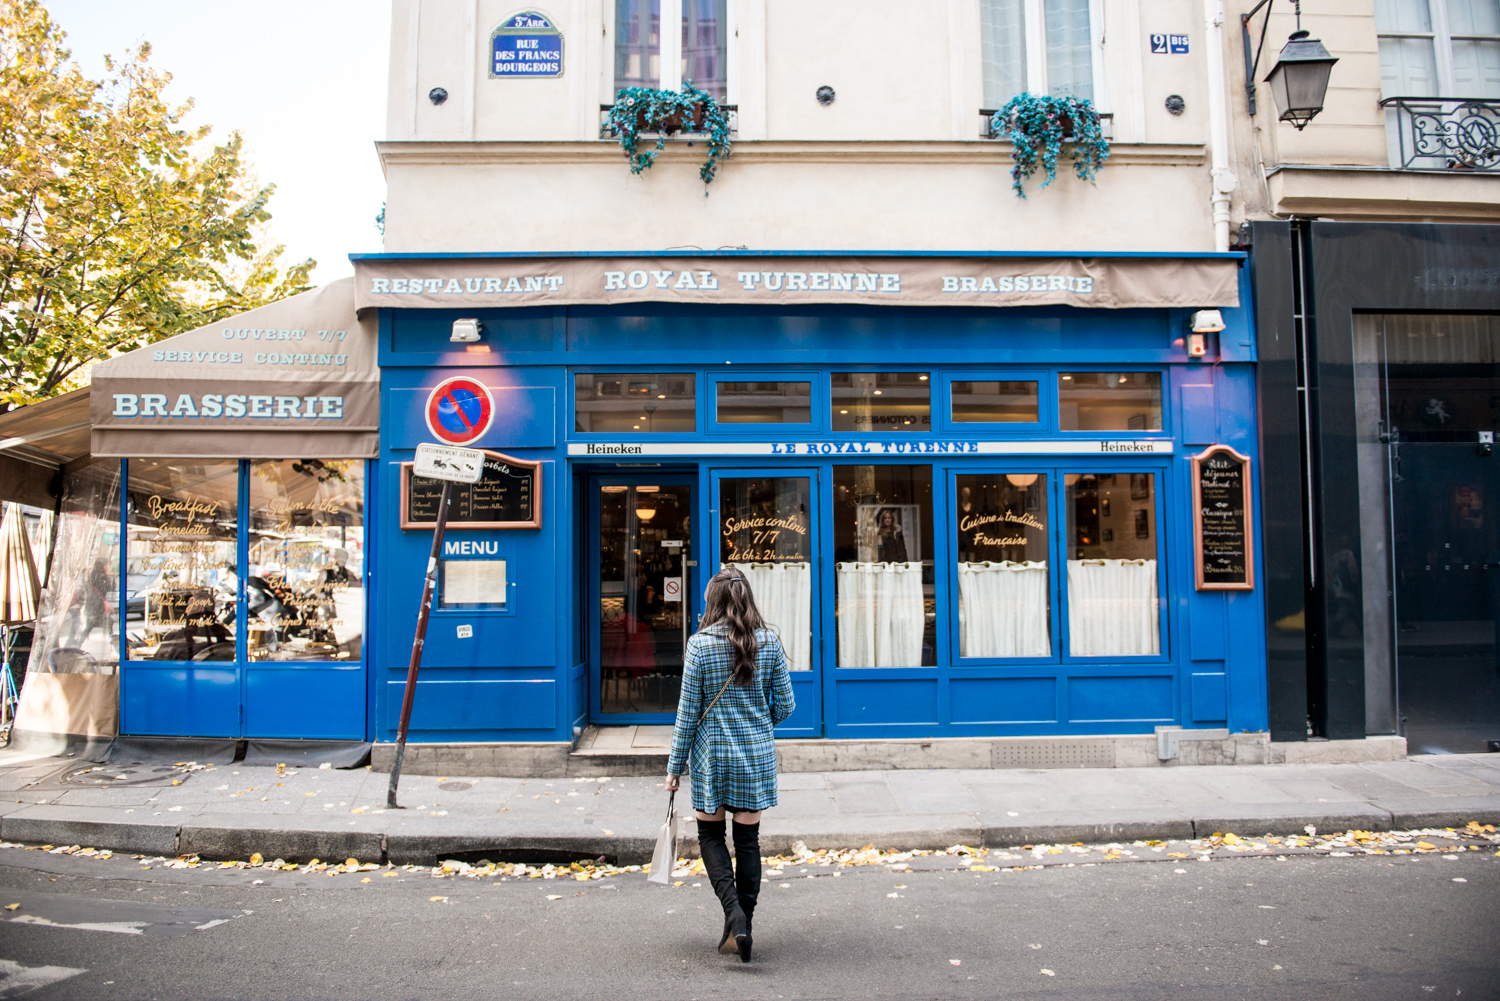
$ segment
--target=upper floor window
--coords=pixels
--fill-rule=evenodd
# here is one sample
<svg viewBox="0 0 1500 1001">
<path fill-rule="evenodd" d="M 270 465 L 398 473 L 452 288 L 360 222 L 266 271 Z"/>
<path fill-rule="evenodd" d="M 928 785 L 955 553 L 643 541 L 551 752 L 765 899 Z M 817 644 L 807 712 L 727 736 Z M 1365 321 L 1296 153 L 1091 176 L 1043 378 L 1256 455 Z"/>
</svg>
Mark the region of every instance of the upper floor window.
<svg viewBox="0 0 1500 1001">
<path fill-rule="evenodd" d="M 687 80 L 722 102 L 727 95 L 728 0 L 615 0 L 615 88 L 648 87 L 676 90 Z M 680 21 L 680 35 L 662 32 L 661 25 Z"/>
<path fill-rule="evenodd" d="M 1102 22 L 1094 8 L 1100 0 L 980 0 L 984 107 L 997 109 L 1023 91 L 1038 95 L 1069 96 L 1098 101 L 1102 94 L 1096 62 L 1097 26 Z"/>
<path fill-rule="evenodd" d="M 1500 0 L 1376 0 L 1375 8 L 1384 97 L 1433 97 L 1500 98 Z"/>
</svg>

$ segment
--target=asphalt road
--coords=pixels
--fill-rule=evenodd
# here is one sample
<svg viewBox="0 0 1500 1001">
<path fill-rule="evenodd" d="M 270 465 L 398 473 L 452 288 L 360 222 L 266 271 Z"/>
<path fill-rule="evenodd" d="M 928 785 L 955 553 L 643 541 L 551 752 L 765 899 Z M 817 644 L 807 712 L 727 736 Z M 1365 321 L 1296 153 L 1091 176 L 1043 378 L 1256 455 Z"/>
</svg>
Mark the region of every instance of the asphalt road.
<svg viewBox="0 0 1500 1001">
<path fill-rule="evenodd" d="M 843 870 L 806 875 L 793 867 L 765 886 L 752 964 L 713 951 L 720 920 L 706 881 L 689 877 L 680 888 L 650 885 L 637 873 L 596 881 L 435 879 L 424 873 L 370 874 L 369 883 L 314 874 L 150 868 L 124 857 L 106 863 L 34 853 L 7 853 L 0 868 L 0 906 L 16 903 L 0 923 L 0 998 L 55 999 L 714 999 L 783 998 L 1349 999 L 1500 998 L 1500 857 L 1490 849 L 1455 855 L 1260 858 L 1176 860 L 1009 872 Z"/>
</svg>

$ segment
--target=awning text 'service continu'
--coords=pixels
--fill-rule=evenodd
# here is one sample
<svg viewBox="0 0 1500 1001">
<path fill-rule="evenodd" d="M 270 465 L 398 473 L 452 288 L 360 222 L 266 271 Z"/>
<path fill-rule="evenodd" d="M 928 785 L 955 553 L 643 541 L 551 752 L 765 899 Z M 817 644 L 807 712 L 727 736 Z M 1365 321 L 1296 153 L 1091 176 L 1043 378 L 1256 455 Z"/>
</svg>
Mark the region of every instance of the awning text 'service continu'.
<svg viewBox="0 0 1500 1001">
<path fill-rule="evenodd" d="M 323 458 L 375 457 L 378 448 L 379 374 L 377 363 L 377 322 L 373 314 L 362 321 L 356 313 L 353 278 L 344 280 L 163 340 L 96 365 L 91 385 L 92 454 L 96 456 L 142 456 L 280 458 L 313 455 Z"/>
<path fill-rule="evenodd" d="M 356 307 L 435 308 L 626 304 L 636 302 L 677 302 L 701 304 L 759 304 L 785 307 L 814 302 L 895 306 L 1009 306 L 1068 305 L 1086 308 L 1197 308 L 1238 306 L 1239 260 L 1234 258 L 984 257 L 641 257 L 582 257 L 356 258 Z"/>
</svg>

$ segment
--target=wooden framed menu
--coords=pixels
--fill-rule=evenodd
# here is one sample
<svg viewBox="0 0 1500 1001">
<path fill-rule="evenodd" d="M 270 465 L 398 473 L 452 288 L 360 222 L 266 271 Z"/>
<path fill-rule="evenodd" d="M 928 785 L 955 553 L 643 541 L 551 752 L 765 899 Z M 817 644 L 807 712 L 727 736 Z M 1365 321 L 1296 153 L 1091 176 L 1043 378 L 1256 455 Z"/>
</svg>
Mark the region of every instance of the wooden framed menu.
<svg viewBox="0 0 1500 1001">
<path fill-rule="evenodd" d="M 517 459 L 497 452 L 484 450 L 484 465 L 481 479 L 473 484 L 453 483 L 447 529 L 454 530 L 541 528 L 542 462 Z M 412 462 L 401 463 L 401 529 L 431 529 L 435 526 L 442 486 L 440 481 L 414 475 Z"/>
<path fill-rule="evenodd" d="M 1254 505 L 1250 492 L 1250 456 L 1243 455 L 1225 444 L 1214 444 L 1193 457 L 1193 549 L 1196 584 L 1200 591 L 1250 591 L 1256 589 L 1256 552 L 1253 527 Z"/>
<path fill-rule="evenodd" d="M 1197 590 L 1254 590 L 1251 473 L 1251 459 L 1226 445 L 1215 445 L 1191 458 L 1194 517 L 1195 580 Z"/>
</svg>

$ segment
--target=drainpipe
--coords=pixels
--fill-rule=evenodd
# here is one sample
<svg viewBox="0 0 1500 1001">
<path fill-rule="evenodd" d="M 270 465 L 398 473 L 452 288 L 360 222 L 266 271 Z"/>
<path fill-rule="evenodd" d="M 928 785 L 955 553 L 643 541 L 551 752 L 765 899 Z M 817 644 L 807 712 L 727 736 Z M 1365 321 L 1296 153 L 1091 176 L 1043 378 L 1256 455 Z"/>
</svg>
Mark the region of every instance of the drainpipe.
<svg viewBox="0 0 1500 1001">
<path fill-rule="evenodd" d="M 1204 0 L 1210 129 L 1212 199 L 1215 251 L 1223 252 L 1229 251 L 1230 194 L 1237 185 L 1237 180 L 1229 165 L 1229 150 L 1223 27 L 1225 16 L 1222 0 Z"/>
</svg>

